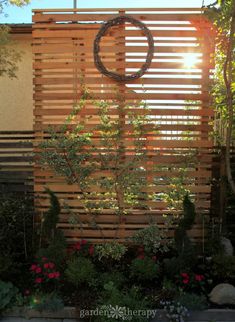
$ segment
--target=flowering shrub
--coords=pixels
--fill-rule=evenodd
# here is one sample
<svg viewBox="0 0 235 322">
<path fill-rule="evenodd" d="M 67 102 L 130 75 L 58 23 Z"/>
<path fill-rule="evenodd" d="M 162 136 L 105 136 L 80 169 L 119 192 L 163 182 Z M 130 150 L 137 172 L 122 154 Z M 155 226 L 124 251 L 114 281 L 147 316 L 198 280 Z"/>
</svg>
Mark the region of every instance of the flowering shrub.
<svg viewBox="0 0 235 322">
<path fill-rule="evenodd" d="M 43 286 L 49 286 L 54 285 L 55 286 L 60 277 L 60 272 L 56 269 L 56 265 L 45 257 L 41 257 L 43 258 L 37 260 L 36 262 L 31 265 L 30 270 L 33 277 L 34 286 L 37 288 L 41 288 Z"/>
<path fill-rule="evenodd" d="M 178 284 L 184 291 L 193 290 L 200 291 L 204 291 L 205 280 L 205 276 L 201 274 L 189 273 L 185 272 L 181 272 L 177 279 Z"/>
<path fill-rule="evenodd" d="M 87 257 L 95 255 L 94 254 L 94 249 L 95 251 L 94 245 L 89 243 L 87 240 L 83 239 L 81 241 L 76 243 L 73 245 L 72 246 L 70 250 L 74 255 Z"/>
</svg>

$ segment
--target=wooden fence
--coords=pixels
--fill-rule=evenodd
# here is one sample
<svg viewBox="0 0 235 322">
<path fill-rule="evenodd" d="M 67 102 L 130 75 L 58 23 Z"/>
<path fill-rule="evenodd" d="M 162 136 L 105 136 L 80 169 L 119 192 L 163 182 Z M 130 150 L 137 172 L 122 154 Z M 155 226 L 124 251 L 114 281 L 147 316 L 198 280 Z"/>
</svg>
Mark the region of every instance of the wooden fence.
<svg viewBox="0 0 235 322">
<path fill-rule="evenodd" d="M 80 99 L 84 84 L 89 90 L 93 98 L 111 102 L 121 97 L 121 104 L 134 104 L 143 101 L 149 106 L 148 114 L 152 121 L 158 128 L 158 132 L 150 137 L 147 141 L 149 164 L 148 170 L 152 183 L 151 191 L 156 194 L 155 200 L 147 204 L 147 209 L 130 209 L 122 228 L 121 241 L 138 229 L 148 225 L 151 216 L 161 227 L 164 221 L 163 214 L 169 213 L 169 205 L 160 198 L 161 194 L 173 190 L 175 179 L 180 177 L 182 168 L 187 171 L 182 186 L 190 191 L 195 200 L 198 216 L 192 234 L 193 238 L 202 238 L 204 233 L 203 225 L 210 208 L 212 144 L 209 134 L 212 129 L 213 110 L 211 106 L 209 90 L 211 72 L 213 67 L 214 42 L 210 24 L 203 15 L 200 9 L 142 9 L 85 9 L 67 10 L 61 9 L 35 10 L 33 17 L 34 87 L 35 117 L 35 150 L 48 134 L 48 125 L 57 126 L 63 123 L 65 119 Z M 148 71 L 139 79 L 123 83 L 119 83 L 103 75 L 95 68 L 93 54 L 93 42 L 102 24 L 108 20 L 123 14 L 131 16 L 145 23 L 154 37 L 154 57 Z M 79 191 L 76 185 L 67 185 L 64 179 L 54 175 L 50 170 L 46 171 L 36 164 L 34 174 L 35 182 L 34 189 L 37 196 L 37 208 L 40 213 L 48 208 L 48 200 L 44 190 L 46 186 L 55 192 L 59 198 L 69 204 L 72 211 L 79 214 L 83 229 L 75 228 L 69 220 L 69 212 L 63 208 L 60 225 L 69 241 L 74 241 L 81 237 L 97 242 L 101 240 L 100 231 L 91 226 L 87 221 L 87 214 L 77 197 Z M 116 72 L 129 74 L 138 70 L 144 62 L 148 48 L 146 39 L 137 28 L 127 24 L 123 26 L 112 27 L 102 40 L 100 54 L 105 67 Z M 117 217 L 112 210 L 108 209 L 97 216 L 97 220 L 107 240 L 114 238 Z M 90 117 L 88 128 L 98 123 L 98 109 L 89 98 L 82 116 Z M 141 115 L 143 110 L 135 106 L 134 113 Z M 110 115 L 120 117 L 114 106 Z M 127 147 L 132 148 L 124 134 L 123 140 Z M 124 126 L 128 125 L 124 119 Z"/>
</svg>

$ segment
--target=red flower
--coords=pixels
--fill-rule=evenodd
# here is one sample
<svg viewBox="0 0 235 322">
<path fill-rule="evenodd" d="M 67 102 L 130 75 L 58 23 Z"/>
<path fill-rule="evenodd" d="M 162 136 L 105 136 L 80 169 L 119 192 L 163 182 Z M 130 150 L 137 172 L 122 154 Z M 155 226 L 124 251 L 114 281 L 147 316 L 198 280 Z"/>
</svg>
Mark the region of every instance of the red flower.
<svg viewBox="0 0 235 322">
<path fill-rule="evenodd" d="M 81 244 L 79 242 L 75 244 L 74 247 L 75 250 L 80 250 L 81 248 Z"/>
<path fill-rule="evenodd" d="M 189 282 L 189 280 L 188 279 L 184 279 L 183 282 L 184 284 L 188 284 Z"/>
<path fill-rule="evenodd" d="M 180 275 L 185 279 L 189 279 L 189 274 L 187 273 L 181 273 Z"/>
<path fill-rule="evenodd" d="M 47 261 L 47 258 L 46 257 L 42 257 L 42 261 Z"/>
<path fill-rule="evenodd" d="M 38 266 L 35 270 L 36 273 L 38 274 L 42 272 L 42 271 L 41 267 Z"/>
<path fill-rule="evenodd" d="M 142 260 L 146 257 L 142 254 L 137 257 L 137 258 Z"/>
<path fill-rule="evenodd" d="M 87 241 L 83 239 L 81 241 L 81 245 L 83 245 L 87 244 Z"/>
<path fill-rule="evenodd" d="M 155 261 L 157 260 L 157 257 L 156 256 L 152 256 L 152 260 Z"/>
<path fill-rule="evenodd" d="M 30 270 L 35 271 L 37 269 L 37 265 L 36 264 L 32 264 L 30 268 Z"/>
<path fill-rule="evenodd" d="M 48 276 L 49 279 L 51 279 L 55 277 L 54 273 L 49 273 Z"/>
<path fill-rule="evenodd" d="M 94 246 L 92 245 L 90 246 L 88 251 L 91 256 L 94 254 Z"/>
<path fill-rule="evenodd" d="M 54 272 L 54 276 L 55 278 L 59 278 L 60 276 L 60 272 Z"/>
<path fill-rule="evenodd" d="M 49 263 L 45 263 L 44 266 L 45 270 L 46 269 L 50 268 Z"/>
<path fill-rule="evenodd" d="M 51 262 L 49 262 L 48 265 L 49 268 L 52 269 L 55 267 L 55 264 Z"/>
<path fill-rule="evenodd" d="M 138 252 L 142 253 L 143 251 L 144 253 L 144 248 L 145 247 L 141 246 L 138 248 Z"/>
<path fill-rule="evenodd" d="M 39 284 L 42 283 L 43 279 L 39 277 L 35 279 L 35 283 Z"/>
<path fill-rule="evenodd" d="M 200 282 L 201 281 L 205 278 L 203 277 L 205 276 L 201 275 L 196 274 L 195 276 L 195 280 Z"/>
</svg>

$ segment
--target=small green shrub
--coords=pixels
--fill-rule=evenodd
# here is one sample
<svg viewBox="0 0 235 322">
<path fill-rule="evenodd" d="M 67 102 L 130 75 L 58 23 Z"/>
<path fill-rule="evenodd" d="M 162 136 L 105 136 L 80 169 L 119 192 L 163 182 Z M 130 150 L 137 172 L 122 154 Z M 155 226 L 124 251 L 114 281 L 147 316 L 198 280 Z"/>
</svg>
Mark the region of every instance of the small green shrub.
<svg viewBox="0 0 235 322">
<path fill-rule="evenodd" d="M 225 281 L 230 282 L 228 281 L 233 282 L 235 279 L 235 256 L 217 255 L 212 258 L 212 274 L 220 281 L 226 282 Z"/>
<path fill-rule="evenodd" d="M 148 322 L 149 318 L 140 315 L 136 316 L 128 315 L 128 309 L 133 311 L 138 310 L 145 311 L 149 308 L 149 304 L 147 300 L 141 293 L 139 289 L 135 287 L 131 287 L 131 288 L 127 290 L 123 289 L 121 290 L 116 287 L 112 282 L 110 282 L 104 285 L 104 290 L 101 294 L 98 303 L 98 309 L 108 311 L 108 316 L 99 316 L 95 317 L 94 322 L 108 322 L 129 320 L 133 322 Z"/>
<path fill-rule="evenodd" d="M 159 275 L 160 269 L 158 264 L 156 264 L 154 260 L 148 257 L 142 258 L 144 259 L 137 258 L 132 261 L 130 268 L 130 272 L 131 276 L 132 276 L 139 280 L 152 280 L 158 277 Z"/>
<path fill-rule="evenodd" d="M 32 304 L 31 306 L 32 308 L 41 312 L 41 311 L 52 312 L 56 312 L 63 309 L 64 308 L 64 304 L 62 299 L 56 294 L 55 293 L 45 294 L 39 294 L 41 293 L 38 294 L 33 296 Z"/>
<path fill-rule="evenodd" d="M 181 293 L 175 300 L 185 307 L 187 307 L 188 310 L 205 310 L 208 306 L 207 300 L 205 296 L 204 295 L 200 295 L 193 293 Z"/>
<path fill-rule="evenodd" d="M 18 289 L 10 282 L 6 282 L 0 281 L 0 313 L 5 310 L 10 308 L 18 303 L 20 299 L 20 297 Z"/>
<path fill-rule="evenodd" d="M 143 229 L 137 231 L 131 238 L 132 242 L 138 245 L 143 245 L 144 247 L 145 252 L 151 255 L 155 255 L 158 251 L 159 252 L 163 253 L 168 251 L 169 249 L 168 245 L 166 243 L 166 239 L 163 231 L 160 230 L 157 226 L 158 225 L 150 225 L 150 226 Z"/>
<path fill-rule="evenodd" d="M 116 286 L 114 287 L 120 288 L 125 284 L 126 280 L 125 276 L 121 272 L 117 271 L 113 271 L 109 272 L 106 272 L 102 274 L 99 278 L 102 285 L 103 286 L 108 283 L 111 282 Z"/>
<path fill-rule="evenodd" d="M 44 215 L 42 221 L 42 225 L 40 233 L 41 247 L 38 251 L 37 254 L 38 257 L 45 257 L 50 260 L 54 262 L 58 267 L 61 267 L 65 259 L 66 253 L 66 246 L 67 248 L 66 240 L 61 230 L 57 228 L 58 220 L 59 222 L 60 208 L 60 204 L 58 199 L 54 192 L 48 189 L 45 190 L 49 194 L 50 200 L 50 206 L 48 211 Z"/>
<path fill-rule="evenodd" d="M 82 284 L 89 284 L 95 276 L 96 272 L 94 264 L 92 263 L 90 259 L 82 257 L 75 257 L 77 258 L 73 258 L 68 262 L 67 267 L 65 271 L 65 275 L 66 275 L 68 281 L 73 284 L 77 287 Z"/>
<path fill-rule="evenodd" d="M 164 272 L 169 278 L 174 279 L 175 276 L 180 274 L 181 270 L 185 267 L 184 261 L 179 257 L 173 257 L 171 258 L 167 258 L 163 260 L 164 268 Z"/>
<path fill-rule="evenodd" d="M 95 246 L 95 252 L 98 257 L 98 258 L 100 261 L 104 259 L 111 259 L 117 261 L 118 261 L 123 257 L 127 250 L 127 248 L 125 245 L 112 241 L 114 242 L 100 244 Z"/>
</svg>

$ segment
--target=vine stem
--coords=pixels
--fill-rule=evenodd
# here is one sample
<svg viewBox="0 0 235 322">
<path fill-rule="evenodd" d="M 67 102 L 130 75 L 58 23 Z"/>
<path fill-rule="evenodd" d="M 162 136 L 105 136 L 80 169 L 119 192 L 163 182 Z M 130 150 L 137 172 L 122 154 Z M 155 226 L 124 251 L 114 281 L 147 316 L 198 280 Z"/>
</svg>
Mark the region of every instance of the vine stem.
<svg viewBox="0 0 235 322">
<path fill-rule="evenodd" d="M 233 0 L 232 14 L 229 34 L 228 43 L 226 54 L 226 59 L 223 68 L 223 76 L 226 89 L 226 100 L 228 111 L 228 119 L 226 135 L 226 150 L 225 154 L 226 170 L 228 182 L 234 195 L 235 195 L 235 184 L 234 180 L 232 176 L 231 165 L 231 144 L 233 124 L 234 115 L 233 106 L 233 95 L 231 85 L 232 87 L 233 67 L 232 69 L 233 55 L 234 40 L 235 26 L 235 0 Z"/>
</svg>

